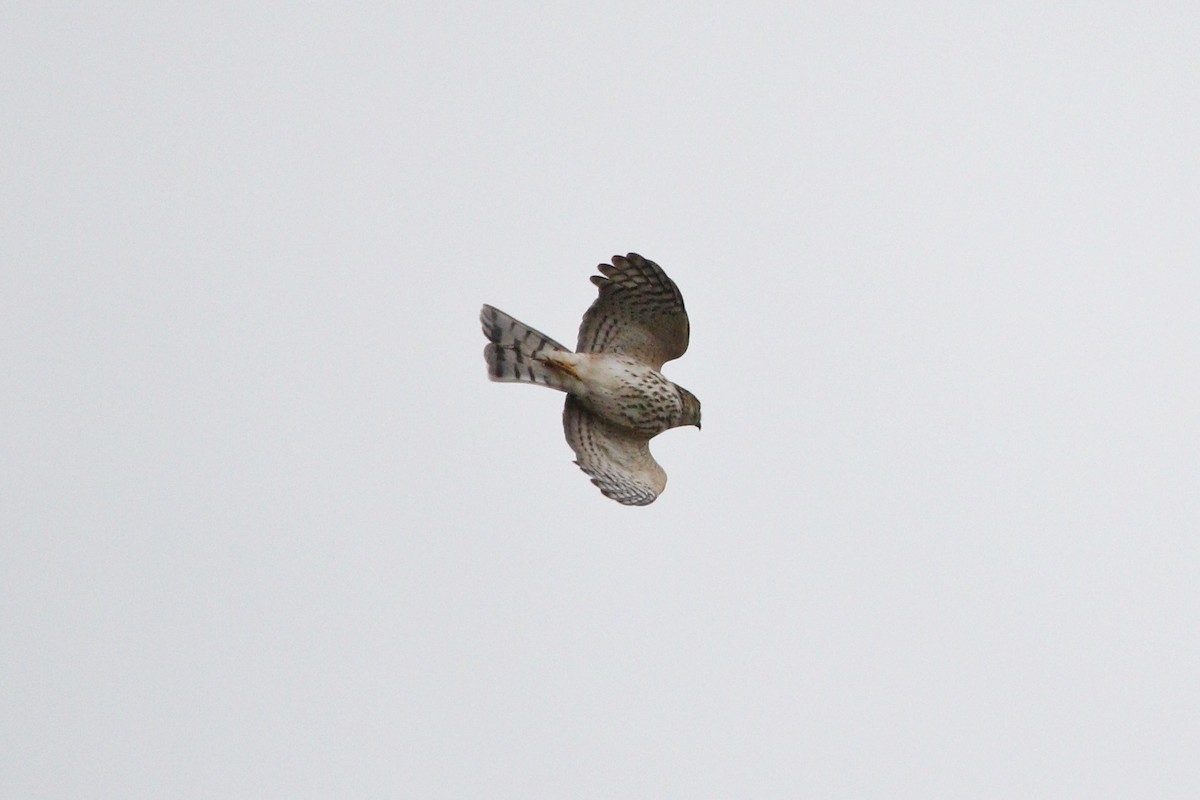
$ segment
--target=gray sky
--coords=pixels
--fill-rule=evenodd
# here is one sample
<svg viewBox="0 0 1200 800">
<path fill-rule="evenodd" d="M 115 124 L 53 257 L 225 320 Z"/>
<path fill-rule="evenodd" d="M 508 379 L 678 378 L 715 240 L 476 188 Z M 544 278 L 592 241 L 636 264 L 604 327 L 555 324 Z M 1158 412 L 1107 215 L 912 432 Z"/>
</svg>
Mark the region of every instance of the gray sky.
<svg viewBox="0 0 1200 800">
<path fill-rule="evenodd" d="M 1200 330 L 1200 108 L 1196 99 L 1200 15 L 1183 4 L 712 4 L 546 5 L 410 3 L 345 7 L 8 4 L 1 24 L 0 333 L 0 796 L 17 798 L 646 797 L 1194 798 L 1200 790 L 1200 543 Z M 485 301 L 572 343 L 597 262 L 631 250 L 660 262 L 682 288 L 692 319 L 691 351 L 665 371 L 703 400 L 705 428 L 672 430 L 653 443 L 671 483 L 654 506 L 627 509 L 603 498 L 571 463 L 554 392 L 486 381 L 477 308 Z"/>
</svg>

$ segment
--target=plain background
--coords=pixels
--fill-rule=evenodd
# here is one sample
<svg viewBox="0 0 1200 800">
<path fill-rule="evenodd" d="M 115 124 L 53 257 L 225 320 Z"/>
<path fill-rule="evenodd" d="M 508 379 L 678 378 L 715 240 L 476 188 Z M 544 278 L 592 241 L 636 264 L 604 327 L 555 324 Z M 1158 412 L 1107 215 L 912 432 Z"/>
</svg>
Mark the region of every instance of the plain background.
<svg viewBox="0 0 1200 800">
<path fill-rule="evenodd" d="M 1195 798 L 1200 792 L 1200 502 L 1200 232 L 1200 15 L 1187 3 L 410 3 L 337 5 L 8 3 L 0 14 L 3 157 L 0 179 L 0 578 L 0 795 L 13 798 L 622 797 Z M 488 301 L 568 343 L 593 295 L 594 264 L 631 250 L 660 262 L 682 288 L 692 319 L 691 351 L 665 371 L 704 401 L 704 431 L 672 430 L 653 443 L 671 483 L 655 505 L 631 510 L 604 499 L 574 466 L 560 430 L 560 395 L 486 381 L 477 309 Z"/>
</svg>

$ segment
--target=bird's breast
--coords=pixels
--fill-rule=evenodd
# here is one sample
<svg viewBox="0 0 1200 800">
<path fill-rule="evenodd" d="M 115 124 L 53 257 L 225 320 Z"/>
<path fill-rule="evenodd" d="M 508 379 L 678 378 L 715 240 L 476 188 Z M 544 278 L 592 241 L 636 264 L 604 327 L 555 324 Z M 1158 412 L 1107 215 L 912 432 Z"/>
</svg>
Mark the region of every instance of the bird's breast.
<svg viewBox="0 0 1200 800">
<path fill-rule="evenodd" d="M 674 385 L 656 370 L 627 356 L 593 355 L 577 370 L 586 390 L 579 397 L 591 411 L 612 424 L 636 431 L 650 437 L 678 424 L 682 411 L 682 401 Z"/>
</svg>

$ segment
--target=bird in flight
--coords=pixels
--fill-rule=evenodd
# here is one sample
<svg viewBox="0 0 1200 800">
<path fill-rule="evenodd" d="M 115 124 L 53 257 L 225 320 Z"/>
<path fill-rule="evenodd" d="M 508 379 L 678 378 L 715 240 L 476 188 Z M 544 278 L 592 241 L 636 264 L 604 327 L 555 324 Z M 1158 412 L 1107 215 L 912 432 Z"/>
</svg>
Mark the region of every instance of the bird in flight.
<svg viewBox="0 0 1200 800">
<path fill-rule="evenodd" d="M 648 440 L 670 428 L 701 424 L 700 402 L 692 393 L 668 380 L 660 371 L 664 362 L 683 356 L 689 343 L 689 322 L 680 291 L 659 265 L 633 252 L 624 257 L 614 256 L 611 264 L 600 264 L 591 280 L 599 289 L 599 296 L 583 316 L 575 352 L 492 306 L 484 304 L 480 317 L 485 336 L 490 340 L 484 352 L 491 381 L 534 383 L 567 393 L 563 416 L 565 437 L 576 455 L 576 463 L 606 496 L 626 505 L 648 505 L 664 491 L 668 476 L 650 453 Z"/>
</svg>

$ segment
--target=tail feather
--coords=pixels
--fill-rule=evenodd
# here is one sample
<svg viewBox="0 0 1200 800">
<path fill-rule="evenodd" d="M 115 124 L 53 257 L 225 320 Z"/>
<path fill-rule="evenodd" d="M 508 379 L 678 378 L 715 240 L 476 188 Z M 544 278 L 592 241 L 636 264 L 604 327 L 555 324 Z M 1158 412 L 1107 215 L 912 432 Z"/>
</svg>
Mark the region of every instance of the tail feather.
<svg viewBox="0 0 1200 800">
<path fill-rule="evenodd" d="M 484 334 L 490 341 L 502 346 L 514 347 L 529 356 L 534 356 L 546 350 L 570 351 L 566 347 L 542 333 L 490 305 L 484 305 L 481 310 L 480 319 Z"/>
<path fill-rule="evenodd" d="M 568 365 L 560 364 L 553 359 L 554 353 L 572 353 L 568 349 L 549 337 L 489 305 L 484 305 L 480 316 L 483 332 L 490 341 L 484 351 L 489 377 L 493 381 L 534 383 L 569 392 L 578 382 Z"/>
</svg>

